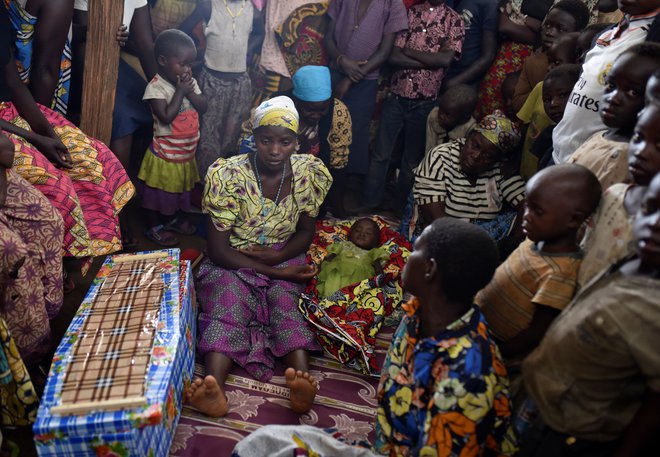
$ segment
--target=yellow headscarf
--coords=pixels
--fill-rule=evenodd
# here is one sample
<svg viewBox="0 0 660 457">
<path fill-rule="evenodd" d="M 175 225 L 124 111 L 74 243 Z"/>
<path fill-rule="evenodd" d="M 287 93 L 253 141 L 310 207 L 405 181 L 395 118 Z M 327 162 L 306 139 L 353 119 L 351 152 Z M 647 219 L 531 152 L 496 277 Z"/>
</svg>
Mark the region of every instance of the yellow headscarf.
<svg viewBox="0 0 660 457">
<path fill-rule="evenodd" d="M 482 134 L 487 139 L 502 151 L 507 154 L 513 151 L 519 144 L 521 137 L 519 130 L 501 111 L 497 110 L 491 114 L 484 117 L 474 129 L 476 131 Z"/>
<path fill-rule="evenodd" d="M 297 134 L 299 123 L 299 116 L 294 103 L 289 97 L 283 96 L 279 96 L 265 101 L 258 106 L 255 110 L 253 118 L 253 129 L 266 126 L 275 126 L 287 128 Z"/>
</svg>

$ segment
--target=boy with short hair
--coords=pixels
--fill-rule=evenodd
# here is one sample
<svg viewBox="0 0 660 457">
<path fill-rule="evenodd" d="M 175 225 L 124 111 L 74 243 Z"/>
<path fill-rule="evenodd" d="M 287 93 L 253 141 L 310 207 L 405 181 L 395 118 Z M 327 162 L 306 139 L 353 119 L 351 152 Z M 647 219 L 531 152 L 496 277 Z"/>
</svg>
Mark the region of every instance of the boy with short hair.
<svg viewBox="0 0 660 457">
<path fill-rule="evenodd" d="M 601 196 L 601 187 L 595 175 L 583 166 L 566 164 L 545 169 L 533 176 L 526 186 L 525 210 L 522 224 L 524 233 L 528 238 L 498 267 L 491 282 L 478 293 L 475 300 L 480 305 L 494 335 L 505 358 L 516 360 L 522 359 L 538 345 L 551 322 L 571 300 L 576 289 L 578 269 L 581 261 L 581 252 L 578 246 L 578 233 L 582 224 L 597 207 Z"/>
<path fill-rule="evenodd" d="M 520 167 L 520 174 L 524 179 L 528 179 L 539 170 L 539 161 L 545 154 L 545 149 L 534 146 L 541 136 L 543 132 L 547 132 L 544 136 L 552 135 L 545 130 L 552 127 L 561 120 L 568 98 L 573 86 L 579 77 L 581 67 L 575 64 L 567 63 L 558 66 L 550 71 L 541 83 L 536 86 L 519 112 L 517 116 L 523 123 L 528 125 L 523 146 Z M 534 151 L 542 151 L 542 155 L 537 155 Z"/>
<path fill-rule="evenodd" d="M 427 118 L 426 129 L 426 143 L 425 152 L 438 145 L 454 139 L 465 138 L 469 130 L 474 126 L 476 122 L 472 115 L 476 106 L 478 96 L 476 90 L 470 86 L 465 84 L 461 84 L 454 87 L 449 91 L 445 92 L 440 98 L 437 106 L 431 110 Z"/>
</svg>

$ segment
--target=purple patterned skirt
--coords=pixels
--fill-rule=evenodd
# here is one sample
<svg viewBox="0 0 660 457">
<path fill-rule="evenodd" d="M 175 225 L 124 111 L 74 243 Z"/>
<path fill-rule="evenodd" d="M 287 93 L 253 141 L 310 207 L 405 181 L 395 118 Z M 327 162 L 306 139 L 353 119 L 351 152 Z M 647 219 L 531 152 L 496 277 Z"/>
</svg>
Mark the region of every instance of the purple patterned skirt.
<svg viewBox="0 0 660 457">
<path fill-rule="evenodd" d="M 220 353 L 230 358 L 259 381 L 268 381 L 273 375 L 274 357 L 281 357 L 295 350 L 320 350 L 314 332 L 302 316 L 298 308 L 299 295 L 304 289 L 305 285 L 279 280 L 274 280 L 251 269 L 228 270 L 215 265 L 207 258 L 200 266 L 196 281 L 197 294 L 200 305 L 197 352 L 203 356 L 210 352 Z M 302 254 L 277 266 L 304 265 L 306 255 Z"/>
</svg>

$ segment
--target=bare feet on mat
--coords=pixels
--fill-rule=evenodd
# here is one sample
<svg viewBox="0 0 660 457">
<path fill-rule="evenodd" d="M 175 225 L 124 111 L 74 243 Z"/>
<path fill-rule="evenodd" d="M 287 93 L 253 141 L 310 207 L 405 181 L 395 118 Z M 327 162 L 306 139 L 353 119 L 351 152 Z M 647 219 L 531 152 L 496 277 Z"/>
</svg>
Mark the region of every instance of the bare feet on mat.
<svg viewBox="0 0 660 457">
<path fill-rule="evenodd" d="M 192 383 L 187 394 L 188 403 L 199 411 L 211 417 L 222 417 L 226 415 L 228 411 L 227 399 L 223 391 L 216 380 L 213 376 L 208 375 L 204 379 L 196 378 Z"/>
<path fill-rule="evenodd" d="M 290 390 L 291 409 L 298 413 L 306 413 L 311 409 L 318 389 L 318 382 L 307 372 L 297 371 L 291 367 L 286 369 L 285 374 L 286 383 Z"/>
</svg>

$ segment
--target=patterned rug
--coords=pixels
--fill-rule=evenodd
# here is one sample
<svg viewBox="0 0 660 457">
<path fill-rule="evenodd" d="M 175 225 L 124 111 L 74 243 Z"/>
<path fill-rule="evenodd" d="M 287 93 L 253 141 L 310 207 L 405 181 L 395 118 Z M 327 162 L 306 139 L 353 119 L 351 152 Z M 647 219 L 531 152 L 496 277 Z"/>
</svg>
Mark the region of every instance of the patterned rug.
<svg viewBox="0 0 660 457">
<path fill-rule="evenodd" d="M 230 456 L 235 444 L 254 430 L 269 424 L 311 425 L 323 428 L 335 428 L 350 441 L 358 442 L 367 440 L 373 442 L 375 433 L 374 426 L 377 401 L 376 396 L 378 377 L 367 376 L 344 366 L 325 353 L 318 353 L 310 358 L 310 372 L 319 381 L 320 389 L 315 400 L 314 408 L 305 415 L 297 415 L 289 409 L 288 391 L 283 375 L 285 367 L 278 363 L 273 377 L 267 384 L 254 380 L 242 369 L 234 367 L 227 383 L 227 395 L 229 403 L 229 412 L 226 417 L 219 419 L 210 418 L 188 407 L 184 406 L 170 452 L 170 457 L 221 457 Z M 398 308 L 387 318 L 376 339 L 376 360 L 381 367 L 396 326 L 402 315 L 402 309 Z M 380 216 L 391 227 L 398 227 L 399 221 Z M 196 364 L 196 376 L 203 376 L 203 366 Z"/>
<path fill-rule="evenodd" d="M 311 373 L 319 380 L 320 388 L 314 407 L 309 413 L 301 416 L 294 413 L 289 409 L 288 393 L 283 376 L 284 366 L 278 365 L 275 375 L 268 383 L 257 382 L 239 368 L 234 368 L 227 382 L 227 394 L 230 412 L 226 417 L 219 419 L 210 418 L 188 407 L 184 407 L 171 450 L 171 456 L 181 457 L 230 456 L 236 442 L 263 425 L 272 424 L 303 424 L 317 426 L 322 428 L 331 427 L 335 428 L 350 440 L 374 442 L 374 421 L 377 402 L 376 397 L 377 378 L 364 375 L 345 367 L 325 354 L 318 354 L 310 359 Z M 381 365 L 393 333 L 393 327 L 382 328 L 377 339 L 377 359 Z M 200 364 L 195 368 L 198 376 L 203 372 Z"/>
</svg>

